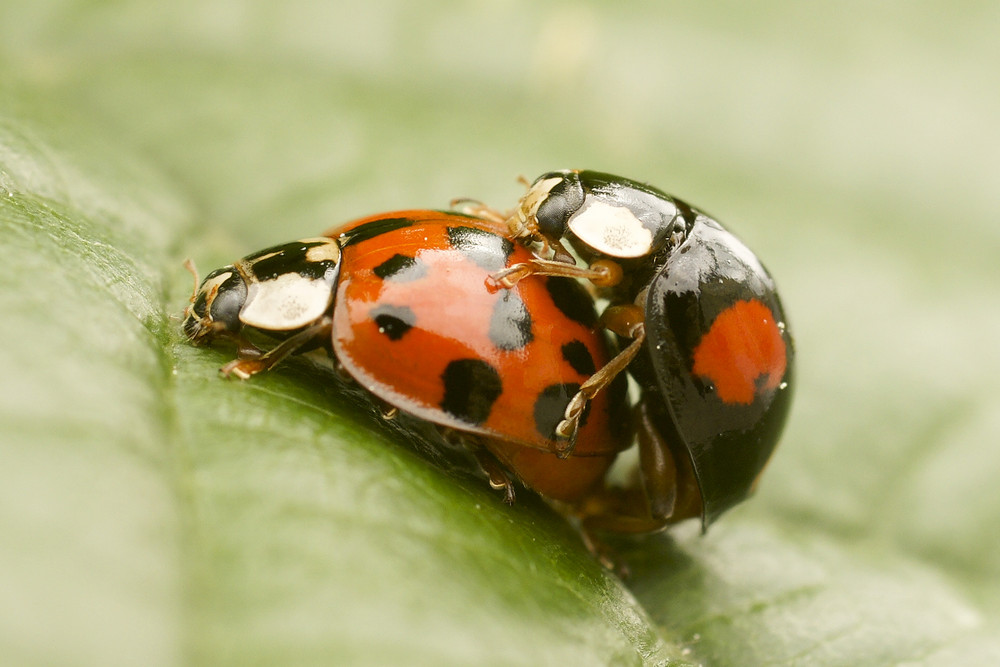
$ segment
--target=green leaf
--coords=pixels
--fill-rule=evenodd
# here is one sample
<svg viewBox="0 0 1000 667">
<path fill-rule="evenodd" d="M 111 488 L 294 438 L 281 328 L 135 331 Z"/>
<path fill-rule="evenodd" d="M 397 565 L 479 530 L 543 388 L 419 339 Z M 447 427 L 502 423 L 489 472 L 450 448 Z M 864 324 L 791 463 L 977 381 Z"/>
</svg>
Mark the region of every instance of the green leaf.
<svg viewBox="0 0 1000 667">
<path fill-rule="evenodd" d="M 651 3 L 375 3 L 347 10 L 334 4 L 150 3 L 8 0 L 0 9 L 0 649 L 3 664 L 423 664 L 992 665 L 1000 663 L 1000 420 L 997 198 L 997 96 L 990 66 L 999 60 L 992 5 L 832 3 L 804 11 L 798 3 L 667 6 Z M 431 439 L 383 423 L 323 365 L 301 359 L 247 382 L 225 381 L 215 372 L 232 354 L 186 345 L 177 321 L 192 287 L 180 263 L 190 255 L 206 270 L 260 248 L 375 211 L 445 205 L 461 195 L 508 207 L 521 192 L 515 178 L 571 165 L 642 178 L 711 210 L 759 252 L 779 280 L 799 350 L 798 387 L 790 427 L 755 499 L 726 516 L 703 538 L 695 525 L 616 543 L 633 573 L 624 583 L 600 569 L 562 518 L 526 491 L 512 508 Z"/>
</svg>

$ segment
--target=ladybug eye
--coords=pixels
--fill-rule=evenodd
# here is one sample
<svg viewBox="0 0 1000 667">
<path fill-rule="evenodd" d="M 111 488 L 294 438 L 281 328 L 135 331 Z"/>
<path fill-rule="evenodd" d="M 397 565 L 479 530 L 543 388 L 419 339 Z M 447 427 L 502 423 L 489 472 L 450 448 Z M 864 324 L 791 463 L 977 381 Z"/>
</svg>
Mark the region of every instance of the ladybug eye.
<svg viewBox="0 0 1000 667">
<path fill-rule="evenodd" d="M 209 312 L 211 320 L 234 332 L 240 328 L 239 315 L 247 297 L 247 285 L 235 270 L 229 270 L 226 275 L 214 276 L 215 280 L 223 279 L 217 290 L 210 303 Z M 213 276 L 210 274 L 203 285 L 203 289 L 209 286 Z"/>
<path fill-rule="evenodd" d="M 580 209 L 584 202 L 584 193 L 578 177 L 575 173 L 560 175 L 560 181 L 549 190 L 548 194 L 538 207 L 535 214 L 539 232 L 546 237 L 558 239 L 565 233 L 568 220 Z"/>
<path fill-rule="evenodd" d="M 550 238 L 559 238 L 565 233 L 566 223 L 572 212 L 569 207 L 569 203 L 564 196 L 556 195 L 550 195 L 539 207 L 536 213 L 536 219 L 539 232 L 543 235 Z"/>
<path fill-rule="evenodd" d="M 206 341 L 221 330 L 237 331 L 240 329 L 239 314 L 244 305 L 247 295 L 247 285 L 234 266 L 230 265 L 214 271 L 207 276 L 198 288 L 190 305 L 185 311 L 185 316 L 182 326 L 187 337 L 197 343 Z"/>
</svg>

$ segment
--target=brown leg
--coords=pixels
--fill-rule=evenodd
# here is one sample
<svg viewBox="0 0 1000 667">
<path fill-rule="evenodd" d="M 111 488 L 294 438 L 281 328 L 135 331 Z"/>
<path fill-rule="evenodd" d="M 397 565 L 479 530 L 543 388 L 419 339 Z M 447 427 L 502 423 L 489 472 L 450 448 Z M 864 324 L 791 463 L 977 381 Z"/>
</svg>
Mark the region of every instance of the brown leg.
<svg viewBox="0 0 1000 667">
<path fill-rule="evenodd" d="M 580 389 L 567 406 L 563 420 L 557 425 L 556 434 L 562 438 L 566 438 L 566 446 L 556 452 L 560 457 L 565 458 L 572 452 L 579 423 L 587 403 L 591 400 L 604 388 L 610 384 L 619 373 L 623 372 L 639 353 L 644 343 L 645 337 L 643 320 L 645 311 L 638 306 L 632 305 L 611 306 L 601 315 L 601 325 L 620 336 L 633 339 L 629 345 L 581 385 Z"/>
<path fill-rule="evenodd" d="M 667 521 L 673 516 L 677 501 L 678 481 L 677 466 L 673 455 L 666 443 L 650 422 L 644 400 L 636 408 L 634 412 L 638 442 L 639 458 L 638 474 L 648 505 L 648 515 L 655 521 Z"/>
<path fill-rule="evenodd" d="M 644 342 L 644 334 L 641 334 L 627 347 L 581 385 L 579 390 L 570 401 L 564 413 L 563 419 L 557 426 L 555 432 L 557 436 L 567 439 L 567 446 L 557 452 L 560 458 L 567 458 L 572 452 L 579 423 L 587 403 L 614 380 L 614 378 L 628 366 L 638 353 Z"/>
<path fill-rule="evenodd" d="M 487 205 L 480 201 L 469 198 L 456 198 L 449 202 L 450 207 L 462 213 L 489 220 L 500 223 L 506 222 L 510 216 Z"/>
<path fill-rule="evenodd" d="M 470 452 L 475 458 L 481 469 L 486 475 L 490 485 L 494 489 L 504 491 L 504 502 L 512 505 L 515 501 L 515 489 L 513 480 L 501 462 L 487 447 L 483 436 L 477 436 L 452 429 L 447 427 L 439 427 L 439 431 L 450 447 L 461 447 Z"/>
<path fill-rule="evenodd" d="M 256 374 L 270 369 L 308 344 L 318 339 L 330 338 L 333 323 L 327 317 L 319 322 L 308 327 L 290 337 L 274 348 L 262 354 L 255 354 L 254 349 L 259 353 L 259 349 L 249 344 L 245 340 L 239 343 L 239 357 L 220 368 L 220 372 L 226 376 L 234 375 L 241 379 L 247 379 Z"/>
<path fill-rule="evenodd" d="M 504 491 L 504 502 L 511 506 L 515 501 L 515 491 L 513 482 L 510 476 L 496 457 L 483 447 L 478 445 L 471 448 L 482 470 L 486 473 L 490 486 L 494 489 Z"/>
<path fill-rule="evenodd" d="M 498 222 L 505 222 L 509 220 L 513 214 L 512 212 L 505 213 L 487 205 L 478 200 L 470 198 L 463 197 L 452 199 L 449 203 L 450 207 L 460 212 Z M 525 176 L 521 175 L 516 180 L 527 189 L 531 187 L 531 183 Z"/>
<path fill-rule="evenodd" d="M 623 274 L 621 268 L 617 263 L 606 260 L 600 260 L 585 268 L 574 265 L 571 256 L 559 246 L 556 250 L 556 259 L 551 260 L 538 258 L 525 262 L 516 264 L 492 275 L 489 279 L 506 289 L 511 289 L 520 281 L 532 275 L 569 277 L 585 279 L 600 287 L 612 286 L 620 282 Z"/>
<path fill-rule="evenodd" d="M 580 517 L 582 530 L 593 541 L 598 541 L 591 533 L 595 531 L 629 534 L 653 532 L 684 519 L 700 516 L 701 510 L 701 499 L 690 463 L 687 459 L 678 460 L 651 417 L 646 400 L 659 400 L 646 398 L 636 406 L 634 418 L 637 425 L 639 454 L 639 470 L 625 487 L 604 487 L 583 501 L 576 510 Z"/>
<path fill-rule="evenodd" d="M 639 458 L 639 476 L 644 494 L 648 500 L 650 516 L 654 519 L 672 523 L 685 519 L 700 516 L 702 511 L 702 500 L 690 459 L 685 455 L 675 455 L 667 437 L 678 437 L 671 431 L 666 433 L 659 427 L 650 407 L 650 401 L 660 401 L 659 396 L 645 395 L 635 409 L 634 420 L 638 434 Z"/>
</svg>

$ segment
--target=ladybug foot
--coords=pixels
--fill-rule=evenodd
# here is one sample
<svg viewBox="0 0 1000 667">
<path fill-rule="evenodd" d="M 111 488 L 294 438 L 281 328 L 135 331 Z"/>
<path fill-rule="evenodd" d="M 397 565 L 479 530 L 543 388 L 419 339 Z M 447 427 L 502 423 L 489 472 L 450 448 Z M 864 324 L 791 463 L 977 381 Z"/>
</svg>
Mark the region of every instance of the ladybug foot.
<svg viewBox="0 0 1000 667">
<path fill-rule="evenodd" d="M 473 452 L 482 470 L 487 476 L 490 486 L 494 489 L 504 491 L 504 502 L 509 505 L 515 504 L 516 496 L 513 481 L 500 462 L 490 453 L 485 449 L 477 447 Z"/>
<path fill-rule="evenodd" d="M 580 531 L 581 539 L 592 556 L 607 570 L 622 579 L 628 579 L 631 573 L 627 563 L 624 559 L 617 555 L 615 550 L 611 546 L 588 530 L 583 526 Z"/>
<path fill-rule="evenodd" d="M 582 416 L 590 398 L 581 391 L 574 395 L 566 409 L 563 420 L 558 423 L 555 430 L 555 435 L 562 440 L 557 443 L 556 454 L 562 460 L 572 455 L 576 443 L 576 439 Z"/>
<path fill-rule="evenodd" d="M 513 505 L 515 503 L 516 497 L 513 483 L 508 479 L 503 480 L 498 482 L 490 479 L 491 488 L 504 491 L 504 502 L 509 505 Z"/>
<path fill-rule="evenodd" d="M 236 359 L 226 364 L 219 369 L 220 374 L 226 377 L 234 376 L 242 380 L 245 380 L 258 373 L 267 369 L 269 366 L 266 361 L 262 361 L 263 357 L 256 359 Z"/>
<path fill-rule="evenodd" d="M 464 214 L 482 218 L 495 222 L 504 223 L 510 216 L 510 214 L 502 212 L 485 204 L 481 201 L 469 198 L 456 198 L 449 202 L 451 208 L 456 210 Z"/>
<path fill-rule="evenodd" d="M 537 258 L 527 262 L 515 264 L 490 276 L 491 281 L 506 289 L 512 289 L 517 283 L 531 275 L 555 276 L 584 279 L 599 287 L 610 287 L 620 282 L 623 275 L 621 267 L 617 263 L 606 260 L 600 260 L 587 267 L 575 266 L 573 257 L 564 250 L 561 253 L 557 251 L 554 260 Z"/>
<path fill-rule="evenodd" d="M 291 355 L 302 350 L 317 340 L 321 341 L 330 338 L 332 325 L 328 317 L 323 319 L 288 338 L 279 345 L 265 353 L 261 354 L 259 349 L 240 343 L 240 358 L 232 361 L 220 368 L 220 373 L 227 377 L 232 375 L 244 380 L 261 372 L 269 370 Z"/>
</svg>

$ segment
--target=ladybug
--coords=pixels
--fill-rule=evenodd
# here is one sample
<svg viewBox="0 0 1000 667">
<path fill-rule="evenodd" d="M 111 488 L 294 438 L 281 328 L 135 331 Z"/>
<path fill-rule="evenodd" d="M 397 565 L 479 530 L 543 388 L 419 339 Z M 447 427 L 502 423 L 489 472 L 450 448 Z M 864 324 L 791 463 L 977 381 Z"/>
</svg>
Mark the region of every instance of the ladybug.
<svg viewBox="0 0 1000 667">
<path fill-rule="evenodd" d="M 571 439 L 555 432 L 570 402 L 587 379 L 611 360 L 608 337 L 598 324 L 590 296 L 575 279 L 547 277 L 499 290 L 489 276 L 532 260 L 532 252 L 508 238 L 506 224 L 451 212 L 411 210 L 372 216 L 330 230 L 323 235 L 270 247 L 208 274 L 196 288 L 183 320 L 183 332 L 197 345 L 229 340 L 237 346 L 237 358 L 220 369 L 225 374 L 245 379 L 270 368 L 292 354 L 321 347 L 330 351 L 338 367 L 389 409 L 384 414 L 390 418 L 397 409 L 437 426 L 446 434 L 456 434 L 473 451 L 494 488 L 503 489 L 508 503 L 514 500 L 513 478 L 556 502 L 574 507 L 595 493 L 618 453 L 629 445 L 631 436 L 623 381 L 589 402 Z"/>
<path fill-rule="evenodd" d="M 646 507 L 628 507 L 635 530 L 652 530 L 690 515 L 701 515 L 703 529 L 752 493 L 781 435 L 792 397 L 794 349 L 774 280 L 756 256 L 744 244 L 709 215 L 653 187 L 621 177 L 595 171 L 565 170 L 546 173 L 533 182 L 512 213 L 505 215 L 482 208 L 484 215 L 507 222 L 510 236 L 539 250 L 535 258 L 500 271 L 493 277 L 506 288 L 523 284 L 528 275 L 588 278 L 611 303 L 601 316 L 602 324 L 627 343 L 621 353 L 582 386 L 557 430 L 563 436 L 577 428 L 585 406 L 626 367 L 639 386 L 641 395 L 634 418 L 640 450 L 639 483 L 646 495 Z M 565 241 L 589 267 L 576 266 Z"/>
</svg>

